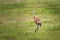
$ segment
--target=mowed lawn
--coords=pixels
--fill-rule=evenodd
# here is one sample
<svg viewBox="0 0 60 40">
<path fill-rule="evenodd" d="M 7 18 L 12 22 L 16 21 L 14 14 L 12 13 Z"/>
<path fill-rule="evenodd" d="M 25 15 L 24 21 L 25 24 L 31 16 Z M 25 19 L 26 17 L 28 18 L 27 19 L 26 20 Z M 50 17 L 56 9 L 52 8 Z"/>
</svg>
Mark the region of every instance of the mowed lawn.
<svg viewBox="0 0 60 40">
<path fill-rule="evenodd" d="M 60 14 L 60 9 L 56 8 L 50 8 L 55 6 L 48 5 L 46 6 L 45 2 L 41 3 L 40 2 L 36 0 L 35 2 L 30 1 L 26 2 L 26 1 L 20 3 L 8 4 L 2 4 L 4 5 L 0 4 L 0 40 L 60 40 L 60 15 L 59 12 Z M 32 11 L 35 10 L 36 11 L 35 16 L 37 16 L 41 19 L 42 23 L 42 25 L 39 29 L 38 32 L 35 33 L 34 30 L 35 32 L 36 26 L 33 20 L 35 20 L 33 18 Z"/>
</svg>

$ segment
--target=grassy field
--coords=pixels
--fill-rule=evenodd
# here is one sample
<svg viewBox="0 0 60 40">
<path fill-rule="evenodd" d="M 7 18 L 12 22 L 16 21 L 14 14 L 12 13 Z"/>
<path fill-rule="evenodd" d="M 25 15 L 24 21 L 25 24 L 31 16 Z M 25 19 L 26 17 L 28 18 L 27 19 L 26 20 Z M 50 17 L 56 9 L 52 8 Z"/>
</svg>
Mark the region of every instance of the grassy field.
<svg viewBox="0 0 60 40">
<path fill-rule="evenodd" d="M 49 0 L 51 1 L 47 0 L 49 1 L 44 0 L 46 1 L 41 0 L 43 1 L 36 0 L 32 0 L 28 1 L 29 0 L 25 1 L 27 0 L 24 1 L 19 3 L 18 1 L 18 3 L 14 3 L 10 4 L 11 3 L 7 4 L 1 3 L 0 6 L 0 40 L 60 40 L 60 7 L 59 3 L 60 1 L 58 0 Z M 34 32 L 36 28 L 35 22 L 34 24 L 32 12 L 34 9 L 36 11 L 35 15 L 39 17 L 41 19 L 42 23 L 42 27 L 39 28 L 38 32 L 34 33 L 36 32 Z"/>
</svg>

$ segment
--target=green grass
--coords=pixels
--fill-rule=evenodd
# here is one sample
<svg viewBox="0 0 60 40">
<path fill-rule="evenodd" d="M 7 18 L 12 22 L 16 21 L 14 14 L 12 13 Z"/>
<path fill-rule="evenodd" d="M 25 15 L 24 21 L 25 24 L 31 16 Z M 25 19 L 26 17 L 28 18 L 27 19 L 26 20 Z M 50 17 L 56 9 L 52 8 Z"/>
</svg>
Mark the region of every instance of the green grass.
<svg viewBox="0 0 60 40">
<path fill-rule="evenodd" d="M 55 8 L 53 9 L 50 8 L 52 7 L 52 8 L 55 6 L 50 6 L 52 4 L 48 2 L 47 3 L 46 5 L 46 1 L 41 2 L 43 1 L 40 2 L 39 0 L 36 0 L 36 2 L 32 2 L 35 0 L 32 1 L 32 0 L 28 2 L 24 1 L 23 4 L 21 1 L 21 3 L 7 4 L 2 4 L 4 5 L 0 4 L 0 40 L 60 40 L 60 13 L 59 15 L 60 11 L 59 13 L 60 9 Z M 36 11 L 35 15 L 39 17 L 41 19 L 42 23 L 42 27 L 39 28 L 38 32 L 34 33 L 36 32 L 34 32 L 36 28 L 35 22 L 34 24 L 32 12 L 34 9 Z M 58 4 L 57 2 L 56 4 Z M 52 5 L 54 5 L 53 3 Z"/>
<path fill-rule="evenodd" d="M 11 4 L 0 4 L 0 9 L 12 9 L 17 8 L 15 9 L 19 8 L 22 8 L 27 4 L 23 3 L 15 3 Z"/>
</svg>

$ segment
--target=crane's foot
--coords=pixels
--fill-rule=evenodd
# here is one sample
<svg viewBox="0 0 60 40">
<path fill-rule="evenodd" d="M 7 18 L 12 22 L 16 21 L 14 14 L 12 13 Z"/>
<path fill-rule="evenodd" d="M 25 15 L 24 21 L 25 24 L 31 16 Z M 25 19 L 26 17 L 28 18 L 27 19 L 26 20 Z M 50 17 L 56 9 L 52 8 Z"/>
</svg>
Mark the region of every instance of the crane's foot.
<svg viewBox="0 0 60 40">
<path fill-rule="evenodd" d="M 36 30 L 35 31 L 36 33 Z"/>
</svg>

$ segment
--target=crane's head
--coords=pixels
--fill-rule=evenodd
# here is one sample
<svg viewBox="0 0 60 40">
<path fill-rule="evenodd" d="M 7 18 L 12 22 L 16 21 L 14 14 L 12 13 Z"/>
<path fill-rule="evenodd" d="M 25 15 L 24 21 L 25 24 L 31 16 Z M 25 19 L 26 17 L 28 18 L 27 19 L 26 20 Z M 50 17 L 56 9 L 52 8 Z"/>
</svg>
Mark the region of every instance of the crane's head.
<svg viewBox="0 0 60 40">
<path fill-rule="evenodd" d="M 32 17 L 35 18 L 35 16 Z"/>
</svg>

